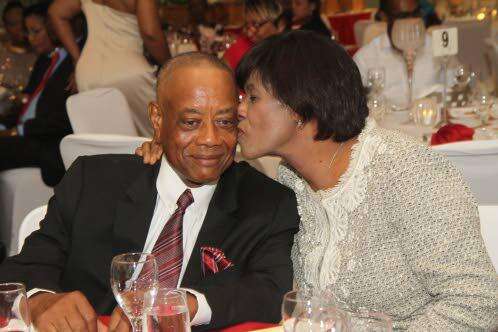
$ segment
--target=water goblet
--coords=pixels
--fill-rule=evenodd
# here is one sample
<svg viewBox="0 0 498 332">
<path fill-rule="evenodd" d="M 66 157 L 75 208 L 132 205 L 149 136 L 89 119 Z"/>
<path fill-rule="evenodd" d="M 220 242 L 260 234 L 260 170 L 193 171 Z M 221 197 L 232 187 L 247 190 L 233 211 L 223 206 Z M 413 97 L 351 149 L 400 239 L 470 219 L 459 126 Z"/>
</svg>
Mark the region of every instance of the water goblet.
<svg viewBox="0 0 498 332">
<path fill-rule="evenodd" d="M 186 291 L 178 289 L 164 288 L 159 288 L 155 294 L 147 293 L 145 299 L 147 332 L 191 332 L 190 324 L 189 309 L 188 310 Z"/>
<path fill-rule="evenodd" d="M 141 332 L 143 319 L 144 307 L 144 301 L 146 296 L 153 296 L 157 291 L 158 278 L 156 261 L 153 255 L 145 253 L 126 253 L 114 257 L 111 264 L 111 286 L 115 297 L 118 303 L 130 321 L 134 332 Z"/>
<path fill-rule="evenodd" d="M 413 120 L 422 132 L 422 138 L 423 142 L 428 142 L 429 137 L 432 133 L 433 129 L 437 123 L 439 119 L 439 111 L 436 103 L 431 99 L 422 99 L 417 102 L 412 111 Z"/>
<path fill-rule="evenodd" d="M 25 332 L 29 332 L 31 324 L 25 286 L 20 283 L 2 283 L 0 286 L 0 331 Z"/>
</svg>

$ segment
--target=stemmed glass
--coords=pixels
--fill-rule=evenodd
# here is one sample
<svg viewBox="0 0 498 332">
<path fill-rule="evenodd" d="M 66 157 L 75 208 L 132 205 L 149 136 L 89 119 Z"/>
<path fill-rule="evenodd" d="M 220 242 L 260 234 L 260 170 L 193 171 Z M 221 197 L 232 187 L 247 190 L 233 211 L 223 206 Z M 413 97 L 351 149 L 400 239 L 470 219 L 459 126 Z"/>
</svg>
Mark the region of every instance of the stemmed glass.
<svg viewBox="0 0 498 332">
<path fill-rule="evenodd" d="M 367 73 L 367 86 L 369 90 L 368 101 L 368 107 L 373 117 L 378 121 L 382 120 L 386 112 L 386 101 L 382 93 L 384 87 L 385 77 L 385 69 L 382 67 L 377 67 L 375 68 L 370 68 Z"/>
<path fill-rule="evenodd" d="M 141 332 L 144 310 L 144 300 L 146 296 L 154 296 L 157 291 L 158 279 L 158 273 L 156 261 L 153 255 L 145 253 L 126 253 L 114 257 L 111 264 L 111 286 L 115 297 L 118 303 L 130 321 L 134 332 Z"/>
<path fill-rule="evenodd" d="M 423 99 L 418 101 L 412 111 L 413 119 L 416 125 L 421 129 L 423 142 L 428 142 L 429 137 L 432 133 L 433 129 L 437 123 L 439 119 L 439 113 L 437 104 L 431 99 Z"/>
<path fill-rule="evenodd" d="M 29 332 L 31 324 L 28 306 L 25 286 L 20 283 L 2 283 L 0 286 L 0 331 Z"/>
<path fill-rule="evenodd" d="M 382 313 L 370 311 L 366 309 L 359 309 L 358 311 L 346 313 L 348 319 L 348 323 L 350 331 L 359 332 L 392 332 L 392 320 L 386 315 Z"/>
<path fill-rule="evenodd" d="M 310 292 L 292 291 L 285 294 L 282 305 L 282 319 L 283 327 L 285 332 L 336 332 L 347 331 L 347 321 L 342 311 L 337 308 L 330 300 L 313 294 Z"/>
<path fill-rule="evenodd" d="M 409 87 L 408 97 L 409 107 L 411 106 L 413 98 L 413 76 L 414 64 L 417 50 L 425 44 L 425 26 L 423 20 L 420 18 L 406 18 L 404 19 L 398 19 L 394 21 L 392 32 L 392 41 L 395 47 L 403 52 L 404 57 L 407 69 L 408 79 L 408 89 Z"/>
<path fill-rule="evenodd" d="M 185 290 L 165 288 L 158 289 L 157 294 L 146 294 L 145 299 L 147 330 L 149 332 L 191 332 L 190 323 L 189 311 L 187 303 L 187 298 Z"/>
<path fill-rule="evenodd" d="M 480 120 L 480 128 L 483 128 L 489 124 L 489 120 L 491 113 L 491 109 L 493 105 L 493 99 L 486 91 L 481 91 L 475 96 L 474 103 L 475 106 L 474 111 Z"/>
</svg>

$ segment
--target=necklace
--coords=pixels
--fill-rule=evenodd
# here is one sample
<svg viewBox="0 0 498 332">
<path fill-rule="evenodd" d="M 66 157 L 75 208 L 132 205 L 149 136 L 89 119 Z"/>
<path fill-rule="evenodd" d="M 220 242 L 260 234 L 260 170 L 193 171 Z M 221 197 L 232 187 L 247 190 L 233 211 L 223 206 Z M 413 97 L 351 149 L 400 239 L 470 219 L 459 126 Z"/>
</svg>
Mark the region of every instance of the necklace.
<svg viewBox="0 0 498 332">
<path fill-rule="evenodd" d="M 330 162 L 329 167 L 329 168 L 332 167 L 333 164 L 336 158 L 336 157 L 340 151 L 341 151 L 344 144 L 344 142 L 342 142 L 337 149 L 333 155 Z"/>
</svg>

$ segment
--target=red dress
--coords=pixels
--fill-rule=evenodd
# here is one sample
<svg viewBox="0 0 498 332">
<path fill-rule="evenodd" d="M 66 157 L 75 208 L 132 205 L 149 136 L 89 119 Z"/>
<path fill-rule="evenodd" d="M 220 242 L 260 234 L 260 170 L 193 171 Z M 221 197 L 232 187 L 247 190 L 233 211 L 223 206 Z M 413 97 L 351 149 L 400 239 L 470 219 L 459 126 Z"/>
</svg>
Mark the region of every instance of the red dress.
<svg viewBox="0 0 498 332">
<path fill-rule="evenodd" d="M 240 36 L 226 51 L 223 56 L 223 57 L 234 71 L 238 64 L 247 51 L 252 48 L 253 44 L 248 38 L 244 36 Z"/>
</svg>

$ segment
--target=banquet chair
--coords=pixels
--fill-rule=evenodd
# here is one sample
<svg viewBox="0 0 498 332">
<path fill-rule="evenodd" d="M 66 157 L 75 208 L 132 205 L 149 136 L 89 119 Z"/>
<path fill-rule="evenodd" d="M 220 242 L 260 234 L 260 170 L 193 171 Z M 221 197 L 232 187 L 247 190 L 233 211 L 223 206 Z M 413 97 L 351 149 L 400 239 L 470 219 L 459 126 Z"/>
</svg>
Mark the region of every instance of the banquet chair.
<svg viewBox="0 0 498 332">
<path fill-rule="evenodd" d="M 498 273 L 498 205 L 494 206 L 479 206 L 479 214 L 481 227 L 481 231 L 486 248 L 491 259 L 493 266 Z"/>
<path fill-rule="evenodd" d="M 460 169 L 470 188 L 476 197 L 480 205 L 498 205 L 498 140 L 483 140 L 481 141 L 468 141 L 451 143 L 433 146 L 434 150 L 444 154 L 458 169 Z"/>
<path fill-rule="evenodd" d="M 75 134 L 83 133 L 110 134 L 137 136 L 137 132 L 128 103 L 122 92 L 114 88 L 101 88 L 79 93 L 68 98 L 67 103 L 67 111 L 71 125 Z"/>
<path fill-rule="evenodd" d="M 0 241 L 4 243 L 6 248 L 6 252 L 8 256 L 15 254 L 17 250 L 18 231 L 24 217 L 32 210 L 38 206 L 45 204 L 53 193 L 53 189 L 45 184 L 42 180 L 40 168 L 32 167 L 13 169 L 0 172 L 0 231 L 1 237 Z"/>
<path fill-rule="evenodd" d="M 86 155 L 109 154 L 133 154 L 136 148 L 146 141 L 150 140 L 149 138 L 134 136 L 115 135 L 107 134 L 74 134 L 64 137 L 60 144 L 61 155 L 66 169 L 68 169 L 77 157 Z"/>
<path fill-rule="evenodd" d="M 40 228 L 40 223 L 46 215 L 47 209 L 47 205 L 43 205 L 31 211 L 23 220 L 20 227 L 18 236 L 17 245 L 18 243 L 17 250 L 17 254 L 21 251 L 25 240 L 30 234 Z"/>
</svg>

